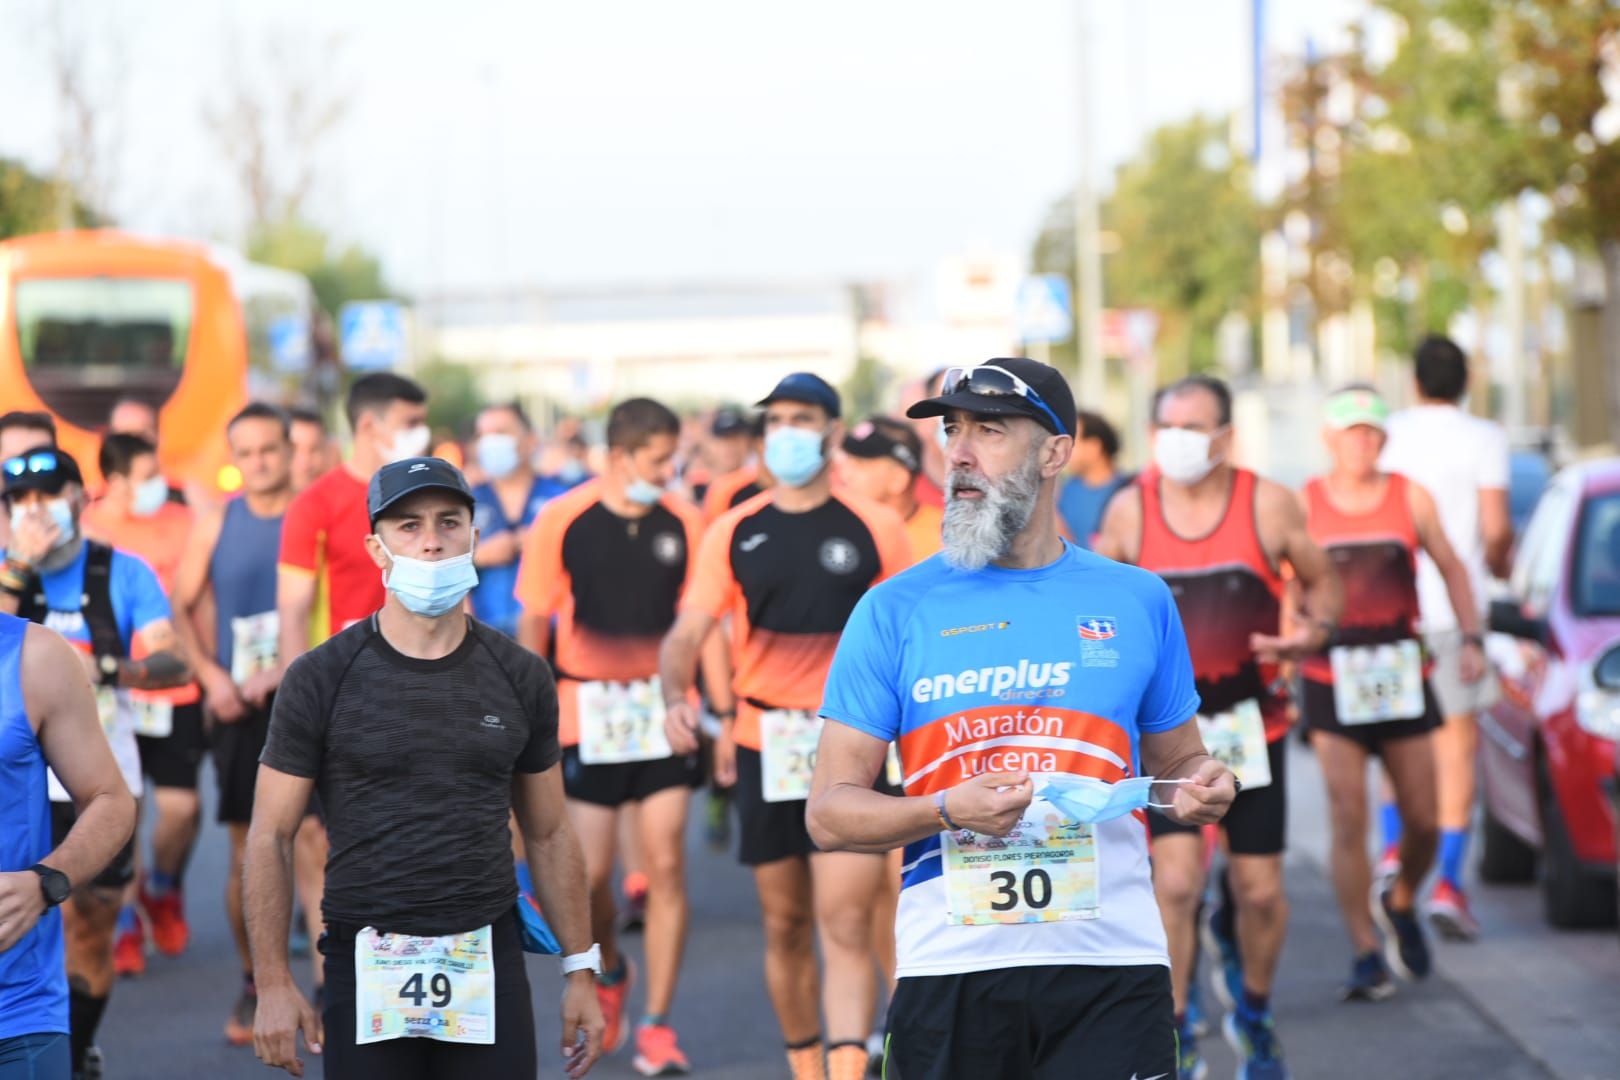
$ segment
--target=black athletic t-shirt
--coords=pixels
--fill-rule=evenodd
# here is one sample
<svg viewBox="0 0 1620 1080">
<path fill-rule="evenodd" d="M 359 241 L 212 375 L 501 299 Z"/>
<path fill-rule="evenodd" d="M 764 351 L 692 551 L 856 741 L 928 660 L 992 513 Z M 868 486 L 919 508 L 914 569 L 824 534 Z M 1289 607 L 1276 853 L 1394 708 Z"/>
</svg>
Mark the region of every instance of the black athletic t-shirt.
<svg viewBox="0 0 1620 1080">
<path fill-rule="evenodd" d="M 419 935 L 462 933 L 490 923 L 512 907 L 517 898 L 508 825 L 513 774 L 543 772 L 559 760 L 556 689 L 546 662 L 476 619 L 456 652 L 439 660 L 422 660 L 401 655 L 384 640 L 373 616 L 338 634 L 291 664 L 277 694 L 261 763 L 284 773 L 314 779 L 324 808 L 330 843 L 322 908 L 327 922 Z"/>
</svg>

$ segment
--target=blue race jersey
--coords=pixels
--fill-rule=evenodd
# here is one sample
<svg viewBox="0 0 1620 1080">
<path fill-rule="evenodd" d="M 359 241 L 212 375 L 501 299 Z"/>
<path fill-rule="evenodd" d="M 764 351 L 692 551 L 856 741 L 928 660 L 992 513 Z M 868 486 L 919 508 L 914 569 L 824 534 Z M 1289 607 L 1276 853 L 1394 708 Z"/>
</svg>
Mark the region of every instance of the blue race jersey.
<svg viewBox="0 0 1620 1080">
<path fill-rule="evenodd" d="M 474 524 L 478 527 L 481 540 L 509 531 L 523 532 L 530 528 L 543 505 L 574 486 L 554 477 L 536 475 L 519 521 L 513 522 L 506 514 L 492 484 L 486 483 L 474 487 Z M 518 622 L 522 609 L 514 594 L 516 584 L 519 558 L 515 557 L 506 563 L 478 567 L 479 583 L 471 593 L 474 614 L 478 619 L 512 637 L 516 636 Z"/>
<path fill-rule="evenodd" d="M 1078 476 L 1066 477 L 1058 489 L 1056 499 L 1058 512 L 1076 544 L 1089 550 L 1092 538 L 1099 530 L 1103 514 L 1112 496 L 1131 479 L 1123 474 L 1117 474 L 1109 480 L 1097 486 L 1088 485 Z"/>
</svg>

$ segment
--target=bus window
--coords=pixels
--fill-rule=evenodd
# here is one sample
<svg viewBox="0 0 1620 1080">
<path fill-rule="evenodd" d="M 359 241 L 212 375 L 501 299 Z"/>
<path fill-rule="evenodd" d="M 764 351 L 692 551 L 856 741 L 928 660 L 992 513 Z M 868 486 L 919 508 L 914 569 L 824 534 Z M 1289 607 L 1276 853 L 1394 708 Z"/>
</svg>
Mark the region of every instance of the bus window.
<svg viewBox="0 0 1620 1080">
<path fill-rule="evenodd" d="M 107 368 L 126 375 L 133 369 L 146 372 L 172 371 L 177 375 L 184 365 L 193 316 L 193 291 L 190 284 L 181 281 L 103 277 L 23 280 L 16 285 L 15 298 L 20 351 L 26 368 L 62 371 Z"/>
</svg>

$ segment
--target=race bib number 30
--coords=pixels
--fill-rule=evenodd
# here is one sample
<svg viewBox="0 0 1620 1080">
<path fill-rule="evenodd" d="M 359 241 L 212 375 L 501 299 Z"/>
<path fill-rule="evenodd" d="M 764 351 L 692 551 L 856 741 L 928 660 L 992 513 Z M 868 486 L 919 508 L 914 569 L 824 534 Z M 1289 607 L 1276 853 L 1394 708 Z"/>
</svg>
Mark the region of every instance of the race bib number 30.
<svg viewBox="0 0 1620 1080">
<path fill-rule="evenodd" d="M 1425 713 L 1421 647 L 1417 641 L 1408 639 L 1394 643 L 1354 647 L 1343 646 L 1332 649 L 1329 654 L 1333 673 L 1335 707 L 1340 724 L 1350 726 L 1417 718 Z"/>
<path fill-rule="evenodd" d="M 1230 710 L 1208 717 L 1198 716 L 1199 728 L 1208 753 L 1231 768 L 1245 791 L 1269 786 L 1272 780 L 1263 717 L 1257 700 L 1249 699 L 1239 703 Z"/>
<path fill-rule="evenodd" d="M 577 701 L 580 731 L 579 756 L 582 763 L 590 765 L 661 760 L 672 755 L 664 729 L 665 712 L 658 677 L 630 682 L 587 682 L 579 684 Z"/>
<path fill-rule="evenodd" d="M 761 715 L 762 748 L 761 753 L 763 795 L 765 802 L 782 802 L 808 799 L 822 721 L 815 713 L 807 710 L 768 710 Z"/>
<path fill-rule="evenodd" d="M 985 925 L 1094 919 L 1100 916 L 1096 841 L 1090 825 L 1072 822 L 1043 799 L 1035 798 L 1014 831 L 1002 839 L 963 831 L 943 833 L 942 839 L 948 922 L 954 925 Z"/>
<path fill-rule="evenodd" d="M 466 933 L 434 937 L 382 933 L 368 926 L 355 937 L 357 1045 L 406 1037 L 425 1037 L 447 1042 L 493 1044 L 495 1040 L 495 1005 L 490 926 Z"/>
</svg>

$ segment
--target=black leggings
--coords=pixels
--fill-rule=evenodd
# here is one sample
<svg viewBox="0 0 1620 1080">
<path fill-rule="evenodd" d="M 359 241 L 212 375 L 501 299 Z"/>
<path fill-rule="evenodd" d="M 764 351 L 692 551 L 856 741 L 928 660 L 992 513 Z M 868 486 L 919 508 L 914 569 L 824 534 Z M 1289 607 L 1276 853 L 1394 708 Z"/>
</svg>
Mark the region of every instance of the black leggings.
<svg viewBox="0 0 1620 1080">
<path fill-rule="evenodd" d="M 537 1063 L 533 1011 L 516 917 L 508 912 L 493 924 L 492 947 L 496 994 L 495 1043 L 491 1045 L 449 1043 L 422 1037 L 402 1038 L 360 1046 L 355 1042 L 356 1018 L 354 952 L 355 928 L 330 927 L 320 940 L 325 973 L 325 1004 L 322 1016 L 326 1039 L 322 1057 L 326 1077 L 336 1080 L 488 1080 L 536 1077 Z"/>
</svg>

